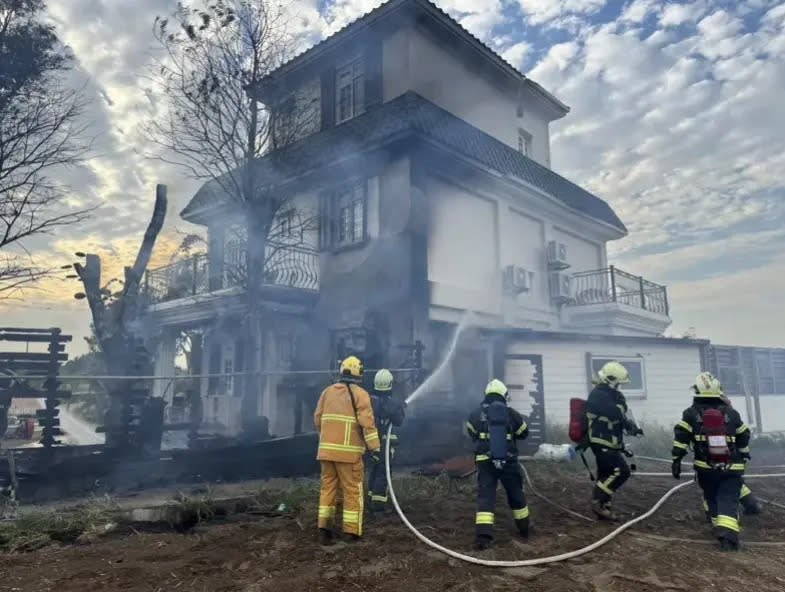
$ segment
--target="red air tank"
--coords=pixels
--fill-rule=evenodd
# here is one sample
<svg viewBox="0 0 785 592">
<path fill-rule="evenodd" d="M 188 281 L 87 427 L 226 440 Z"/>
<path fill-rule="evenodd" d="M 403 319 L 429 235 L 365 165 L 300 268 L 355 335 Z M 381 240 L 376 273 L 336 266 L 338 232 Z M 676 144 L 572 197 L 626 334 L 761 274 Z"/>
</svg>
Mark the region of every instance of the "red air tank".
<svg viewBox="0 0 785 592">
<path fill-rule="evenodd" d="M 586 419 L 585 412 L 586 400 L 579 398 L 570 398 L 569 438 L 574 442 L 579 443 L 583 441 L 586 435 Z"/>
</svg>

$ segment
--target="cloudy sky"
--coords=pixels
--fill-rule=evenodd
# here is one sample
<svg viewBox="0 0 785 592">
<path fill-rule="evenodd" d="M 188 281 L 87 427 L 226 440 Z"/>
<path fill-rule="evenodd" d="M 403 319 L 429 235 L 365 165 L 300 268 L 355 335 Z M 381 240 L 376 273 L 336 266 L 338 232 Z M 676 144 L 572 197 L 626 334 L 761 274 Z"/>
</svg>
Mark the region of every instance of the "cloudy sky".
<svg viewBox="0 0 785 592">
<path fill-rule="evenodd" d="M 646 0 L 442 0 L 436 3 L 515 65 L 572 107 L 571 113 L 552 127 L 553 169 L 609 201 L 630 229 L 630 236 L 609 247 L 612 263 L 668 286 L 674 321 L 673 335 L 695 326 L 698 334 L 719 343 L 784 346 L 785 315 L 781 304 L 785 287 L 785 108 L 785 2 L 774 0 L 700 0 L 685 2 Z M 49 10 L 63 40 L 73 48 L 79 67 L 72 77 L 96 98 L 90 119 L 97 138 L 96 155 L 86 167 L 68 172 L 74 200 L 84 203 L 102 202 L 101 215 L 68 234 L 62 233 L 30 245 L 36 253 L 56 263 L 66 262 L 76 249 L 123 256 L 113 260 L 130 264 L 151 210 L 156 182 L 167 183 L 170 195 L 169 222 L 153 264 L 164 262 L 187 225 L 176 216 L 196 187 L 177 171 L 147 159 L 136 126 L 150 111 L 144 74 L 151 57 L 153 19 L 172 10 L 174 0 L 48 0 Z M 78 353 L 89 319 L 86 303 L 73 300 L 74 284 L 50 283 L 24 300 L 0 304 L 3 324 L 57 325 L 76 336 L 71 352 Z M 378 5 L 378 0 L 303 0 L 303 21 L 317 40 Z"/>
</svg>

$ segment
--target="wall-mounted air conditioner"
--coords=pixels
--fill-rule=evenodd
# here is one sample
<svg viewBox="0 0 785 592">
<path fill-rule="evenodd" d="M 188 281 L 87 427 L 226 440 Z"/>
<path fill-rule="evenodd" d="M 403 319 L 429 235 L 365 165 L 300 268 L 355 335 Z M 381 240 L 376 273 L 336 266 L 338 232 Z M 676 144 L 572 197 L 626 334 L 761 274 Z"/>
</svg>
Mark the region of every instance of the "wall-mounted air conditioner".
<svg viewBox="0 0 785 592">
<path fill-rule="evenodd" d="M 517 294 L 530 291 L 533 274 L 524 268 L 518 266 L 508 265 L 504 271 L 504 286 L 507 291 Z"/>
<path fill-rule="evenodd" d="M 549 275 L 549 282 L 551 300 L 563 302 L 572 299 L 572 278 L 569 274 L 561 272 L 551 272 Z"/>
<path fill-rule="evenodd" d="M 549 269 L 554 270 L 561 270 L 571 267 L 567 260 L 567 247 L 564 243 L 560 243 L 556 241 L 549 241 L 547 248 L 547 261 Z"/>
</svg>

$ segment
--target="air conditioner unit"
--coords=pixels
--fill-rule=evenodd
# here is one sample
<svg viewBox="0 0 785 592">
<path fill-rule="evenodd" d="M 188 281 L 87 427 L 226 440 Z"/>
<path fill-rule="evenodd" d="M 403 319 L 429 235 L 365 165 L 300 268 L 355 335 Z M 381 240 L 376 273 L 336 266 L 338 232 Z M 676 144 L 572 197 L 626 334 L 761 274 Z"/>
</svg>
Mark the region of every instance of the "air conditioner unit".
<svg viewBox="0 0 785 592">
<path fill-rule="evenodd" d="M 571 267 L 567 261 L 567 246 L 563 243 L 559 243 L 555 241 L 549 241 L 547 249 L 547 257 L 548 267 L 553 270 L 561 270 Z"/>
<path fill-rule="evenodd" d="M 508 265 L 505 269 L 504 274 L 504 283 L 505 289 L 513 293 L 518 294 L 524 292 L 528 292 L 531 288 L 531 273 L 524 268 L 512 265 Z"/>
<path fill-rule="evenodd" d="M 566 301 L 572 299 L 572 277 L 568 274 L 561 272 L 551 272 L 549 275 L 549 283 L 551 299 L 557 301 Z"/>
</svg>

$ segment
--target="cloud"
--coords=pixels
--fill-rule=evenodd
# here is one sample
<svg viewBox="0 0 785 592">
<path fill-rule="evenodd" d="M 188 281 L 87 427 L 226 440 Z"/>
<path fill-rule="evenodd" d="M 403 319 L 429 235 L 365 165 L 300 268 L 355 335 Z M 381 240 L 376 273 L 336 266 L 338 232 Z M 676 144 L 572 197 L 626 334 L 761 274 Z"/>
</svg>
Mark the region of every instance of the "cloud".
<svg viewBox="0 0 785 592">
<path fill-rule="evenodd" d="M 526 16 L 529 23 L 533 25 L 544 25 L 563 17 L 570 16 L 577 16 L 586 17 L 602 9 L 606 5 L 606 0 L 517 0 L 521 9 Z"/>
</svg>

